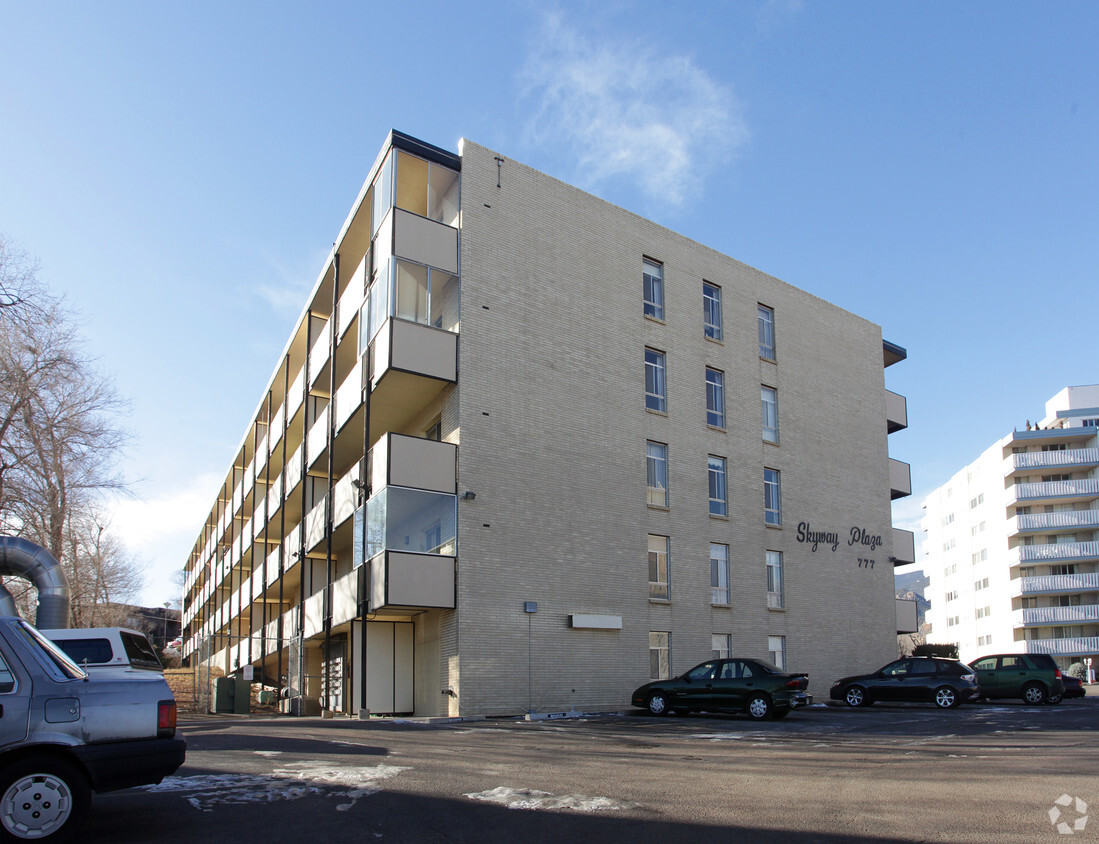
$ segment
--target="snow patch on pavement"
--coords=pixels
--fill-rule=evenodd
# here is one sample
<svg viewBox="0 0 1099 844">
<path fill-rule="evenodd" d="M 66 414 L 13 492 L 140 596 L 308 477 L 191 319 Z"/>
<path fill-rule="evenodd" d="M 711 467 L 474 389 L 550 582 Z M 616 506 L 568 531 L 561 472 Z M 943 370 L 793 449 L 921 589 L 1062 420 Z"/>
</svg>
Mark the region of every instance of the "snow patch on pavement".
<svg viewBox="0 0 1099 844">
<path fill-rule="evenodd" d="M 304 761 L 297 763 L 287 763 L 267 774 L 228 774 L 166 777 L 160 784 L 142 787 L 151 792 L 175 792 L 185 797 L 192 806 L 200 811 L 209 812 L 217 805 L 235 805 L 296 800 L 309 796 L 337 797 L 346 800 L 336 805 L 337 811 L 346 811 L 354 806 L 359 798 L 377 793 L 382 782 L 409 768 L 389 765 L 342 767 L 319 761 Z"/>
<path fill-rule="evenodd" d="M 584 812 L 614 810 L 633 808 L 634 804 L 603 797 L 579 795 L 555 795 L 548 792 L 529 789 L 518 789 L 502 786 L 487 791 L 464 794 L 468 798 L 502 805 L 510 809 L 570 809 Z"/>
</svg>

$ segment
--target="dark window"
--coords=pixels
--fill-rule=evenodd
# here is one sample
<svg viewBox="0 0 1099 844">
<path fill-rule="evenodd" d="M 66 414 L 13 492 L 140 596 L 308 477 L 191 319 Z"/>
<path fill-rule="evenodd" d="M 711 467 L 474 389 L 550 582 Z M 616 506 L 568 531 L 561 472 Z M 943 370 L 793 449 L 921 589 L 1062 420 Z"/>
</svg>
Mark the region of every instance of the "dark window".
<svg viewBox="0 0 1099 844">
<path fill-rule="evenodd" d="M 70 639 L 57 642 L 55 643 L 79 665 L 110 664 L 114 656 L 109 639 L 103 638 L 89 638 L 87 639 Z"/>
<path fill-rule="evenodd" d="M 163 666 L 157 655 L 145 637 L 122 631 L 120 635 L 130 664 L 134 667 L 162 670 Z"/>
</svg>

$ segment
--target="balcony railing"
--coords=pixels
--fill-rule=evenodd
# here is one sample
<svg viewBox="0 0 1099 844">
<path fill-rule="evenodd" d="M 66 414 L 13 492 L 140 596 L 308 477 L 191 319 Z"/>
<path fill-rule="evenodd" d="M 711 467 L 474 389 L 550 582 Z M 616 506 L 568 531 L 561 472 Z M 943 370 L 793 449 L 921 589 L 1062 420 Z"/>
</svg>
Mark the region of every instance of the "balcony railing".
<svg viewBox="0 0 1099 844">
<path fill-rule="evenodd" d="M 1078 637 L 1074 638 L 1026 640 L 1026 653 L 1068 656 L 1088 656 L 1099 652 L 1099 637 Z"/>
<path fill-rule="evenodd" d="M 908 428 L 907 406 L 905 396 L 886 390 L 887 432 L 891 433 Z"/>
<path fill-rule="evenodd" d="M 1041 607 L 1020 609 L 1013 612 L 1013 627 L 1092 623 L 1099 622 L 1099 604 L 1083 604 L 1074 606 Z"/>
<path fill-rule="evenodd" d="M 1084 449 L 1068 449 L 1056 451 L 1029 452 L 1009 455 L 1010 466 L 1012 471 L 1092 466 L 1099 465 L 1099 448 L 1086 448 Z"/>
<path fill-rule="evenodd" d="M 1068 530 L 1084 528 L 1093 529 L 1099 527 L 1099 510 L 1082 510 L 1050 513 L 1017 515 L 1008 521 L 1008 531 L 1009 535 L 1024 531 L 1045 531 Z"/>
<path fill-rule="evenodd" d="M 1099 590 L 1099 572 L 1094 572 L 1070 575 L 1052 575 L 1025 577 L 1016 579 L 1011 582 L 1011 593 L 1013 597 L 1043 594 L 1063 594 L 1093 590 Z"/>
<path fill-rule="evenodd" d="M 1008 556 L 1011 565 L 1030 562 L 1099 559 L 1099 541 L 1054 544 L 1028 545 L 1017 546 L 1009 550 Z"/>
<path fill-rule="evenodd" d="M 413 554 L 387 551 L 370 560 L 370 610 L 375 611 L 384 607 L 433 608 L 444 608 L 453 609 L 455 605 L 455 557 L 429 554 Z"/>
<path fill-rule="evenodd" d="M 912 489 L 910 465 L 901 461 L 889 458 L 889 471 L 891 495 L 892 500 L 911 495 Z"/>
<path fill-rule="evenodd" d="M 912 563 L 916 561 L 914 535 L 912 531 L 897 528 L 893 528 L 893 554 L 896 566 Z"/>
<path fill-rule="evenodd" d="M 1016 484 L 1008 489 L 1008 505 L 1013 504 L 1018 501 L 1025 501 L 1056 498 L 1077 498 L 1084 500 L 1099 498 L 1099 479 L 1082 479 L 1065 481 L 1043 482 Z"/>
</svg>

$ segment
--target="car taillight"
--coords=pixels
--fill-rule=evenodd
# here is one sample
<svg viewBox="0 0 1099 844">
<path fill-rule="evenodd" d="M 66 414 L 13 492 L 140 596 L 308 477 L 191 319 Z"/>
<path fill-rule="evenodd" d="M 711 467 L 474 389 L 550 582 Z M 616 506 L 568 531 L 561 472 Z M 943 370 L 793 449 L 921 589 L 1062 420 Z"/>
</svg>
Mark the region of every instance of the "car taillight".
<svg viewBox="0 0 1099 844">
<path fill-rule="evenodd" d="M 1055 670 L 1055 678 L 1058 679 L 1063 679 L 1062 673 L 1060 669 L 1058 668 L 1056 669 Z"/>
<path fill-rule="evenodd" d="M 171 737 L 175 735 L 177 724 L 177 706 L 174 700 L 160 701 L 158 704 L 158 737 Z"/>
<path fill-rule="evenodd" d="M 975 674 L 969 673 L 961 675 L 961 679 L 972 682 L 976 680 Z"/>
</svg>

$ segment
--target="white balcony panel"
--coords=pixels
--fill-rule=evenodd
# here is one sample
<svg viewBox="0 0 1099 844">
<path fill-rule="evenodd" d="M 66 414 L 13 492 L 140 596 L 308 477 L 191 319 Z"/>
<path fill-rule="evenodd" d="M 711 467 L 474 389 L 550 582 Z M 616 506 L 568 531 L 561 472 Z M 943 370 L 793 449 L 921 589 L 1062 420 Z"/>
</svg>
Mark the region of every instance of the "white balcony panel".
<svg viewBox="0 0 1099 844">
<path fill-rule="evenodd" d="M 342 478 L 335 484 L 332 492 L 333 498 L 333 531 L 353 515 L 359 499 L 359 492 L 352 484 L 355 474 L 354 470 Z"/>
<path fill-rule="evenodd" d="M 1040 530 L 1049 531 L 1081 529 L 1094 529 L 1099 527 L 1099 510 L 1083 510 L 1077 511 L 1018 515 L 1008 521 L 1009 536 L 1022 531 L 1033 531 Z"/>
<path fill-rule="evenodd" d="M 362 404 L 363 384 L 363 370 L 364 358 L 360 357 L 356 361 L 348 375 L 338 388 L 335 398 L 336 422 L 336 428 L 338 432 Z"/>
<path fill-rule="evenodd" d="M 904 429 L 908 427 L 907 406 L 906 397 L 902 395 L 886 390 L 887 429 L 890 433 Z"/>
<path fill-rule="evenodd" d="M 1015 547 L 1009 550 L 1008 559 L 1012 565 L 1029 562 L 1078 560 L 1099 558 L 1099 542 L 1092 541 L 1057 544 L 1025 545 Z"/>
<path fill-rule="evenodd" d="M 919 630 L 917 601 L 914 599 L 903 599 L 897 598 L 895 601 L 897 628 L 896 626 L 897 634 L 914 633 Z"/>
<path fill-rule="evenodd" d="M 313 549 L 324 540 L 325 534 L 325 503 L 324 498 L 309 511 L 306 520 L 306 548 L 308 552 Z"/>
<path fill-rule="evenodd" d="M 304 634 L 307 639 L 323 631 L 324 627 L 323 611 L 324 601 L 324 593 L 321 591 L 307 598 L 304 603 Z"/>
<path fill-rule="evenodd" d="M 373 368 L 373 380 L 376 385 L 390 369 L 450 382 L 456 381 L 457 353 L 457 335 L 448 331 L 400 319 L 389 319 L 376 336 L 374 341 Z"/>
<path fill-rule="evenodd" d="M 890 458 L 889 463 L 889 470 L 891 498 L 895 499 L 911 495 L 912 488 L 911 479 L 911 468 L 909 464 Z"/>
<path fill-rule="evenodd" d="M 1025 640 L 1026 652 L 1030 653 L 1069 656 L 1090 656 L 1099 651 L 1099 637 L 1080 637 L 1076 638 Z"/>
<path fill-rule="evenodd" d="M 376 491 L 392 485 L 456 494 L 456 457 L 457 449 L 454 444 L 396 434 L 386 434 L 371 450 L 371 488 Z"/>
<path fill-rule="evenodd" d="M 329 422 L 329 410 L 327 406 L 318 417 L 310 429 L 307 440 L 307 461 L 310 466 L 322 456 L 327 445 Z"/>
<path fill-rule="evenodd" d="M 332 625 L 337 626 L 358 617 L 359 594 L 358 586 L 360 575 L 360 570 L 356 569 L 334 581 L 332 588 Z"/>
<path fill-rule="evenodd" d="M 286 468 L 283 474 L 285 481 L 285 491 L 293 490 L 300 482 L 303 468 L 304 452 L 304 445 L 301 445 L 288 460 Z"/>
<path fill-rule="evenodd" d="M 275 444 L 280 441 L 282 435 L 285 418 L 285 403 L 276 410 L 269 427 L 269 434 L 268 443 L 270 452 L 274 451 Z"/>
<path fill-rule="evenodd" d="M 266 581 L 265 586 L 270 587 L 277 581 L 280 575 L 279 568 L 279 548 L 276 546 L 275 550 L 268 554 L 266 561 Z"/>
<path fill-rule="evenodd" d="M 453 609 L 455 605 L 455 557 L 426 554 L 409 554 L 387 551 L 371 559 L 371 611 L 387 607 L 428 607 Z"/>
<path fill-rule="evenodd" d="M 431 220 L 401 209 L 396 209 L 394 216 L 394 252 L 397 257 L 409 259 L 418 263 L 441 269 L 453 275 L 458 274 L 458 229 Z"/>
<path fill-rule="evenodd" d="M 1011 592 L 1013 597 L 1043 594 L 1063 594 L 1093 590 L 1099 590 L 1099 572 L 1068 575 L 1050 575 L 1026 577 L 1016 579 L 1011 582 Z"/>
<path fill-rule="evenodd" d="M 913 532 L 903 529 L 893 528 L 893 555 L 895 558 L 895 565 L 902 565 L 915 562 L 915 545 Z"/>
<path fill-rule="evenodd" d="M 309 356 L 309 370 L 312 381 L 315 382 L 330 358 L 331 324 L 329 320 L 313 339 L 313 343 Z"/>
<path fill-rule="evenodd" d="M 1084 449 L 1067 449 L 1058 451 L 1030 452 L 1009 455 L 1009 459 L 1012 470 L 1029 470 L 1092 466 L 1099 465 L 1099 448 L 1086 448 Z"/>
<path fill-rule="evenodd" d="M 291 384 L 287 400 L 287 418 L 292 419 L 294 415 L 301 406 L 304 399 L 304 368 L 298 374 Z"/>
<path fill-rule="evenodd" d="M 1093 604 L 1085 604 L 1074 606 L 1067 606 L 1030 608 L 1013 611 L 1013 627 L 1029 626 L 1078 624 L 1099 622 L 1099 605 Z"/>
<path fill-rule="evenodd" d="M 1042 499 L 1067 499 L 1092 500 L 1099 497 L 1099 479 L 1084 479 L 1080 480 L 1015 484 L 1008 489 L 1008 505 L 1014 504 L 1019 501 L 1030 501 Z"/>
<path fill-rule="evenodd" d="M 369 250 L 355 271 L 344 292 L 339 299 L 337 309 L 338 322 L 337 329 L 337 338 L 342 340 L 344 335 L 354 320 L 365 299 L 367 271 L 370 260 Z"/>
</svg>

